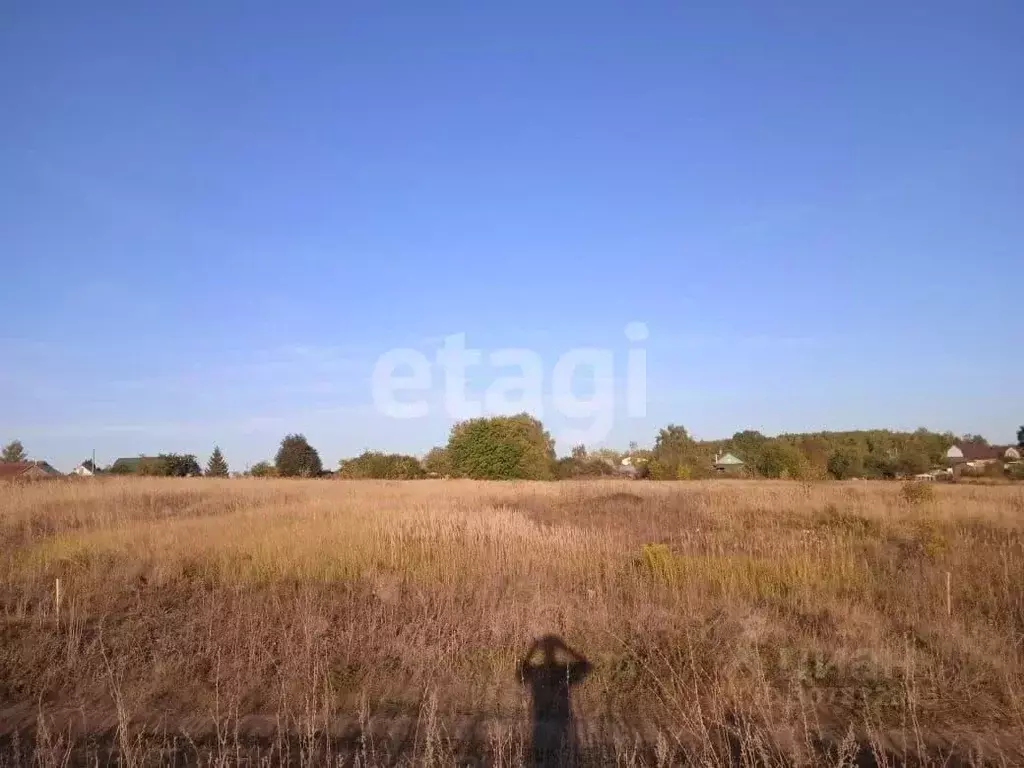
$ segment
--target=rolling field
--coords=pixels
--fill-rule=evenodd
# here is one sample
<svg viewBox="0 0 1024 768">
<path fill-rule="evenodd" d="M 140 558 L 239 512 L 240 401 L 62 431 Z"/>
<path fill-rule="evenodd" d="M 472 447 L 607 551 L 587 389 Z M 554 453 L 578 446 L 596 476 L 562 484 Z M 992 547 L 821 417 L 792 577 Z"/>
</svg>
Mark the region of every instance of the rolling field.
<svg viewBox="0 0 1024 768">
<path fill-rule="evenodd" d="M 517 765 L 543 761 L 531 750 L 551 721 L 565 736 L 561 758 L 590 765 L 1019 764 L 1024 760 L 1024 487 L 910 486 L 884 482 L 806 483 L 775 481 L 529 483 L 114 479 L 0 486 L 0 764 L 246 765 Z M 543 703 L 520 665 L 534 639 L 554 634 L 587 663 L 567 688 L 571 712 Z"/>
</svg>

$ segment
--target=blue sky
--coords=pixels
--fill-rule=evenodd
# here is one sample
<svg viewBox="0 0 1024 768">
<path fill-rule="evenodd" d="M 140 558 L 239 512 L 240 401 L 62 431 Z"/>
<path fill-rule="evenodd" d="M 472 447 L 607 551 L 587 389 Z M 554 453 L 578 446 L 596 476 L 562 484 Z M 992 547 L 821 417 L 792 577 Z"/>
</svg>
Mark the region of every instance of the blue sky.
<svg viewBox="0 0 1024 768">
<path fill-rule="evenodd" d="M 766 432 L 923 425 L 1009 441 L 1024 418 L 1021 395 L 1024 378 L 1024 98 L 1023 6 L 1018 2 L 710 3 L 282 3 L 223 2 L 10 3 L 0 13 L 0 307 L 0 442 L 19 437 L 32 454 L 68 468 L 95 448 L 99 459 L 163 451 L 208 452 L 218 442 L 235 468 L 271 455 L 284 432 L 304 431 L 328 463 L 366 448 L 419 452 L 444 440 L 451 420 L 436 407 L 422 420 L 393 420 L 375 411 L 368 381 L 377 357 L 396 346 L 432 351 L 447 334 L 464 333 L 471 348 L 532 348 L 550 369 L 567 349 L 596 345 L 625 360 L 627 322 L 647 323 L 648 405 L 646 418 L 617 418 L 608 443 L 650 442 L 660 425 L 682 422 L 700 437 L 720 437 L 749 426 Z M 477 389 L 500 373 L 484 368 L 470 378 Z"/>
</svg>

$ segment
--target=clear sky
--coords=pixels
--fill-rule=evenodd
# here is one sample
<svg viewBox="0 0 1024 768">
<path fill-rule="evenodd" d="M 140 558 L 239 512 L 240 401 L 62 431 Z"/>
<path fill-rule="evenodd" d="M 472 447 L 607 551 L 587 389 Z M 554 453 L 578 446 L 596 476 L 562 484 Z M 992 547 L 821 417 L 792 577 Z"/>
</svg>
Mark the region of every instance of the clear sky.
<svg viewBox="0 0 1024 768">
<path fill-rule="evenodd" d="M 771 432 L 873 427 L 953 429 L 1008 442 L 1024 419 L 1024 3 L 1016 2 L 515 2 L 9 2 L 0 13 L 0 442 L 20 437 L 32 455 L 68 469 L 95 448 L 102 464 L 119 456 L 179 450 L 205 456 L 219 442 L 234 469 L 271 455 L 284 432 L 304 431 L 328 464 L 366 448 L 418 452 L 445 440 L 451 418 L 436 406 L 423 419 L 392 420 L 374 408 L 369 381 L 377 357 L 397 346 L 433 352 L 445 335 L 459 333 L 485 353 L 511 346 L 535 350 L 550 372 L 561 354 L 583 345 L 612 350 L 620 394 L 628 322 L 647 323 L 647 416 L 617 419 L 607 444 L 650 443 L 659 426 L 681 422 L 699 437 L 723 437 L 745 427 Z M 470 375 L 470 387 L 481 388 L 503 372 L 486 367 Z"/>
</svg>

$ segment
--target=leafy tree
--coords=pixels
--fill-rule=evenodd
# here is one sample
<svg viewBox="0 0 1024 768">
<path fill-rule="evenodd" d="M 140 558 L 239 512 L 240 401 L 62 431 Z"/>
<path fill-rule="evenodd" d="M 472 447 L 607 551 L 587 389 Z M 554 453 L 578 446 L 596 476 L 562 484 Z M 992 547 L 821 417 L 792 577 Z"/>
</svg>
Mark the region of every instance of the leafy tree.
<svg viewBox="0 0 1024 768">
<path fill-rule="evenodd" d="M 215 446 L 207 464 L 206 475 L 212 477 L 227 477 L 229 473 L 229 467 L 219 447 Z"/>
<path fill-rule="evenodd" d="M 780 439 L 774 439 L 767 442 L 762 449 L 756 467 L 757 471 L 763 476 L 769 478 L 799 478 L 804 477 L 807 460 L 795 446 Z"/>
<path fill-rule="evenodd" d="M 733 435 L 729 445 L 725 449 L 732 452 L 750 465 L 756 465 L 760 452 L 768 438 L 758 431 L 754 430 L 744 430 Z"/>
<path fill-rule="evenodd" d="M 694 442 L 685 427 L 681 425 L 671 424 L 660 430 L 655 442 L 654 450 L 655 454 L 665 455 L 674 452 L 684 452 L 690 449 Z"/>
<path fill-rule="evenodd" d="M 571 457 L 578 460 L 582 460 L 587 458 L 587 450 L 585 444 L 580 444 L 573 447 L 571 453 Z"/>
<path fill-rule="evenodd" d="M 965 434 L 960 441 L 963 444 L 973 444 L 987 447 L 989 444 L 986 438 L 979 434 Z"/>
<path fill-rule="evenodd" d="M 21 462 L 27 460 L 27 455 L 22 443 L 18 440 L 14 440 L 3 448 L 0 458 L 3 462 Z"/>
<path fill-rule="evenodd" d="M 1017 441 L 1019 447 L 1024 448 L 1024 425 L 1019 427 L 1017 434 Z"/>
<path fill-rule="evenodd" d="M 322 463 L 318 452 L 309 444 L 304 435 L 300 434 L 290 434 L 283 437 L 275 459 L 277 474 L 284 477 L 318 477 L 322 472 Z"/>
<path fill-rule="evenodd" d="M 623 453 L 611 448 L 599 448 L 589 452 L 589 457 L 598 459 L 609 460 L 615 465 L 619 465 L 623 457 Z M 637 453 L 638 451 L 631 449 L 631 453 Z M 631 447 L 636 443 L 630 443 Z"/>
<path fill-rule="evenodd" d="M 678 480 L 710 476 L 713 459 L 713 451 L 708 443 L 699 443 L 693 440 L 684 426 L 671 424 L 660 430 L 650 457 L 649 468 L 649 478 L 654 479 Z"/>
<path fill-rule="evenodd" d="M 602 459 L 584 458 L 578 458 L 570 456 L 559 459 L 556 464 L 555 473 L 557 479 L 593 478 L 614 475 L 615 471 L 614 467 Z"/>
<path fill-rule="evenodd" d="M 434 447 L 428 452 L 423 461 L 423 468 L 429 474 L 444 477 L 452 474 L 452 469 L 447 450 L 443 447 Z"/>
<path fill-rule="evenodd" d="M 837 480 L 842 480 L 861 476 L 864 470 L 863 461 L 859 453 L 852 449 L 847 448 L 838 450 L 831 454 L 828 460 L 827 467 L 828 473 Z"/>
<path fill-rule="evenodd" d="M 887 456 L 881 456 L 873 454 L 869 454 L 864 460 L 865 477 L 891 479 L 896 477 L 898 473 L 897 461 Z"/>
<path fill-rule="evenodd" d="M 339 475 L 344 478 L 353 479 L 418 479 L 424 477 L 425 471 L 418 460 L 412 456 L 397 454 L 385 454 L 381 452 L 367 451 L 357 457 L 339 462 Z"/>
<path fill-rule="evenodd" d="M 500 416 L 471 419 L 454 425 L 450 434 L 447 451 L 454 474 L 477 479 L 523 479 L 546 480 L 554 477 L 555 461 L 554 442 L 538 420 L 524 413 L 513 416 Z"/>
<path fill-rule="evenodd" d="M 826 437 L 820 434 L 811 434 L 802 436 L 794 443 L 806 461 L 806 470 L 802 476 L 824 478 L 828 472 L 827 467 L 828 461 L 831 455 L 831 443 Z"/>
<path fill-rule="evenodd" d="M 276 476 L 277 473 L 275 468 L 269 461 L 260 461 L 252 466 L 249 471 L 250 476 L 255 477 L 271 477 Z"/>
<path fill-rule="evenodd" d="M 912 448 L 903 452 L 895 462 L 897 471 L 901 474 L 908 475 L 917 475 L 925 472 L 930 468 L 931 464 L 929 457 L 922 449 L 916 448 Z"/>
<path fill-rule="evenodd" d="M 160 473 L 166 476 L 177 477 L 198 476 L 203 473 L 195 455 L 189 454 L 159 454 L 163 466 Z"/>
</svg>

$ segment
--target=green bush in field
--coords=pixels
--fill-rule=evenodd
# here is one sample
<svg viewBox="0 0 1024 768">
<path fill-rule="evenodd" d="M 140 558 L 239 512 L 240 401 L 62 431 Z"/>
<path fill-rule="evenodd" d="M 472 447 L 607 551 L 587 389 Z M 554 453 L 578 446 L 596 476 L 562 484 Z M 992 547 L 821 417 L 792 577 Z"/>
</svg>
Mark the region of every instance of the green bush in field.
<svg viewBox="0 0 1024 768">
<path fill-rule="evenodd" d="M 807 461 L 798 448 L 787 442 L 776 439 L 768 442 L 762 449 L 756 469 L 763 477 L 797 479 L 804 477 L 807 469 Z"/>
<path fill-rule="evenodd" d="M 300 434 L 289 434 L 282 439 L 281 444 L 275 458 L 275 467 L 279 476 L 286 477 L 318 477 L 322 472 L 322 465 L 320 457 L 316 449 L 309 444 L 304 435 Z"/>
<path fill-rule="evenodd" d="M 478 418 L 458 423 L 452 428 L 446 452 L 454 475 L 475 479 L 521 480 L 549 480 L 554 478 L 556 462 L 554 442 L 540 421 L 524 413 L 519 415 Z"/>
<path fill-rule="evenodd" d="M 855 450 L 847 448 L 836 451 L 830 455 L 827 464 L 827 471 L 834 479 L 842 480 L 861 476 L 864 471 L 863 460 L 860 454 Z"/>
<path fill-rule="evenodd" d="M 357 457 L 341 461 L 338 473 L 340 477 L 350 479 L 421 479 L 427 474 L 417 459 L 413 456 L 398 454 L 385 454 L 381 452 L 367 451 Z"/>
<path fill-rule="evenodd" d="M 452 474 L 451 463 L 446 449 L 442 447 L 434 447 L 426 455 L 423 462 L 423 468 L 428 474 L 440 476 L 448 476 Z"/>
</svg>

